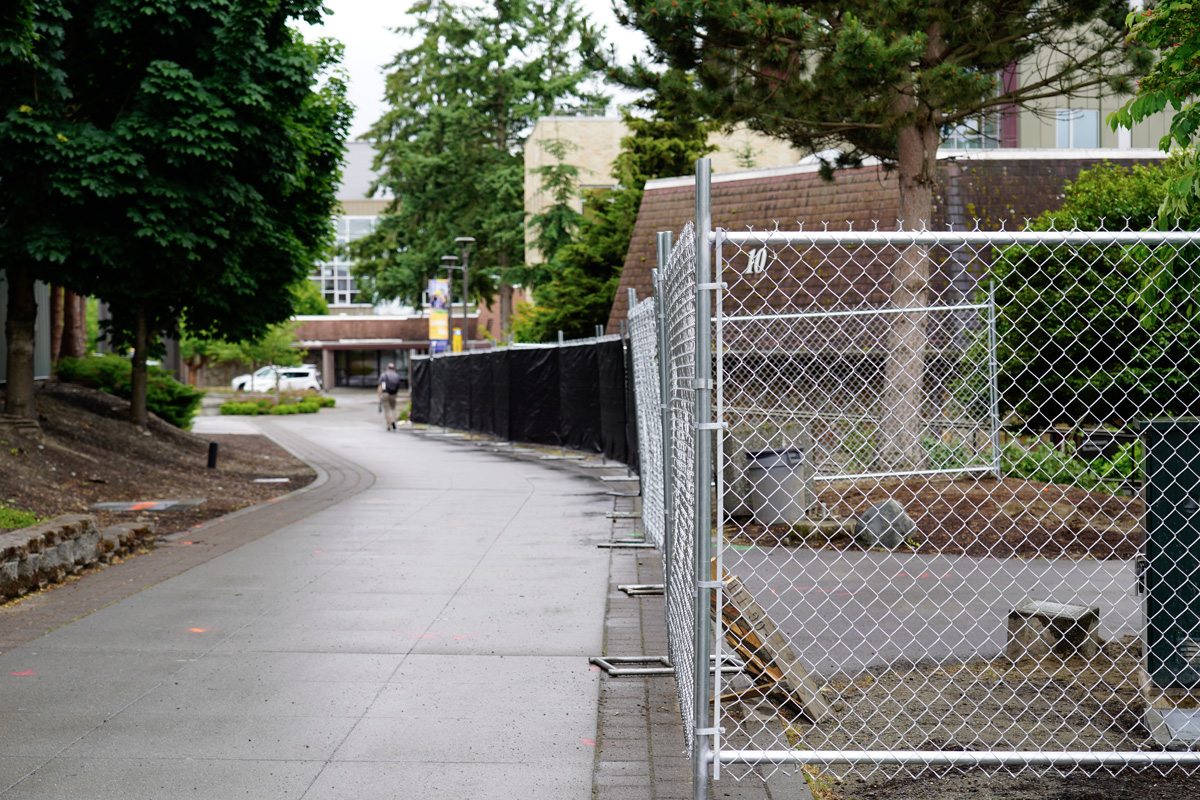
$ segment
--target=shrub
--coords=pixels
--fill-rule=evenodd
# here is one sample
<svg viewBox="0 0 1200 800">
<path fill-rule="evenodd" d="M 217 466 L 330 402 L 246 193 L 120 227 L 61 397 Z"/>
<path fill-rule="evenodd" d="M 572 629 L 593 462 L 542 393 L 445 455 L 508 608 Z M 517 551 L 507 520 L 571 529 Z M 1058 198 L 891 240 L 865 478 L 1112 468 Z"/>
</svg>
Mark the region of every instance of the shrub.
<svg viewBox="0 0 1200 800">
<path fill-rule="evenodd" d="M 253 401 L 228 401 L 220 406 L 220 414 L 225 415 L 258 415 L 264 413 L 258 403 Z"/>
<path fill-rule="evenodd" d="M 316 413 L 322 408 L 318 403 L 309 399 L 307 399 L 295 404 L 301 414 Z"/>
<path fill-rule="evenodd" d="M 949 470 L 960 469 L 971 466 L 978 466 L 983 459 L 963 442 L 949 443 L 936 438 L 928 437 L 923 437 L 922 442 L 926 452 L 929 468 L 937 470 Z"/>
<path fill-rule="evenodd" d="M 1042 441 L 1038 441 L 1028 446 L 1014 438 L 1003 449 L 1001 455 L 1001 469 L 1004 476 L 1013 476 L 1046 483 L 1070 484 L 1088 490 L 1095 488 L 1100 480 L 1086 462 L 1075 459 Z"/>
<path fill-rule="evenodd" d="M 312 398 L 317 402 L 319 406 L 323 408 L 328 407 L 334 407 L 336 403 L 335 398 L 329 396 L 317 395 Z"/>
<path fill-rule="evenodd" d="M 281 404 L 271 408 L 268 413 L 272 415 L 291 415 L 300 413 L 300 404 Z"/>
<path fill-rule="evenodd" d="M 113 353 L 102 356 L 78 359 L 64 358 L 59 360 L 56 371 L 60 380 L 101 390 L 128 400 L 131 396 L 131 365 L 129 361 Z M 178 382 L 166 372 L 155 366 L 148 366 L 147 408 L 168 423 L 184 429 L 190 428 L 192 420 L 198 412 L 204 392 Z"/>
<path fill-rule="evenodd" d="M 1091 491 L 1119 492 L 1123 484 L 1138 477 L 1142 455 L 1142 447 L 1139 441 L 1121 445 L 1113 459 L 1098 458 L 1084 461 L 1040 441 L 1028 446 L 1014 438 L 1003 449 L 1001 455 L 1002 474 L 1047 483 L 1067 484 Z"/>
</svg>

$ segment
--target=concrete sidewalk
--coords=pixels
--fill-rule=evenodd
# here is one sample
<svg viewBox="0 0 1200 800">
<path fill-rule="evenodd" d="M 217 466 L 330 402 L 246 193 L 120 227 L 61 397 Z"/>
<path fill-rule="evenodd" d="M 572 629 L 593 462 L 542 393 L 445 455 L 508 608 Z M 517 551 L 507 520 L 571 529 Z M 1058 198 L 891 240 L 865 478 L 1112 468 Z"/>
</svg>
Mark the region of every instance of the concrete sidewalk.
<svg viewBox="0 0 1200 800">
<path fill-rule="evenodd" d="M 609 487 L 586 477 L 409 435 L 383 432 L 372 399 L 316 415 L 263 422 L 282 441 L 307 442 L 331 454 L 320 485 L 306 494 L 196 532 L 128 565 L 131 596 L 0 655 L 0 797 L 7 798 L 382 798 L 591 798 L 601 677 L 586 660 L 602 651 L 611 554 L 595 546 L 611 536 Z M 244 543 L 188 568 L 188 548 L 211 547 L 241 529 Z M 138 575 L 174 552 L 184 572 L 166 579 Z M 339 480 L 355 493 L 338 503 L 328 487 Z M 254 526 L 275 531 L 255 538 Z"/>
</svg>

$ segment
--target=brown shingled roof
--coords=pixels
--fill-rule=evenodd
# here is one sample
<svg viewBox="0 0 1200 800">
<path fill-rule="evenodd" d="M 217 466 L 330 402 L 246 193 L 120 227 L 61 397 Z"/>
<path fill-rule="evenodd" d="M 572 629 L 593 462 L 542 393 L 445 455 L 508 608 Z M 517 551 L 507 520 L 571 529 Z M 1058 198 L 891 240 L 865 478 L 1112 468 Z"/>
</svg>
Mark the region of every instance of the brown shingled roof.
<svg viewBox="0 0 1200 800">
<path fill-rule="evenodd" d="M 878 166 L 839 171 L 834 182 L 826 182 L 814 171 L 795 171 L 785 175 L 771 170 L 765 175 L 745 174 L 744 178 L 723 180 L 715 175 L 712 187 L 712 216 L 714 226 L 729 230 L 823 228 L 839 230 L 870 228 L 895 229 L 900 197 L 895 173 Z M 1061 158 L 1029 157 L 1014 153 L 1013 158 L 964 159 L 940 162 L 931 227 L 943 230 L 952 217 L 957 229 L 976 225 L 985 230 L 1020 228 L 1026 220 L 1062 205 L 1065 183 L 1099 162 L 1096 158 L 1071 158 L 1066 150 Z M 663 182 L 662 186 L 651 185 L 645 193 L 607 327 L 607 333 L 616 333 L 628 313 L 627 288 L 634 287 L 639 298 L 652 294 L 650 270 L 656 266 L 656 233 L 663 230 L 678 233 L 694 215 L 694 186 Z M 781 274 L 775 277 L 781 289 L 799 290 L 800 284 Z M 863 285 L 862 290 L 875 302 L 878 286 Z M 1117 164 L 1147 163 L 1147 159 L 1112 159 Z M 859 279 L 849 277 L 842 288 Z"/>
</svg>

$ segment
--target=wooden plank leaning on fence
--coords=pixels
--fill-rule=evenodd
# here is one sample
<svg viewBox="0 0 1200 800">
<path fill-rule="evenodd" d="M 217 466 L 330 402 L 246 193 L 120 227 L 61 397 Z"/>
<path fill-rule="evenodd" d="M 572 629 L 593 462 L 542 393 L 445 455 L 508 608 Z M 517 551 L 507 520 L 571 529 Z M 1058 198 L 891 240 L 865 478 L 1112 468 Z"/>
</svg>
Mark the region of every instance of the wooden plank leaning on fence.
<svg viewBox="0 0 1200 800">
<path fill-rule="evenodd" d="M 786 640 L 764 610 L 746 589 L 738 577 L 722 570 L 724 603 L 721 612 L 726 641 L 744 662 L 753 683 L 751 688 L 722 695 L 722 701 L 740 700 L 751 696 L 778 697 L 797 709 L 811 722 L 816 723 L 829 714 L 831 708 Z M 712 576 L 715 581 L 717 568 L 715 558 L 712 562 Z M 716 619 L 716 601 L 714 596 L 712 611 Z"/>
</svg>

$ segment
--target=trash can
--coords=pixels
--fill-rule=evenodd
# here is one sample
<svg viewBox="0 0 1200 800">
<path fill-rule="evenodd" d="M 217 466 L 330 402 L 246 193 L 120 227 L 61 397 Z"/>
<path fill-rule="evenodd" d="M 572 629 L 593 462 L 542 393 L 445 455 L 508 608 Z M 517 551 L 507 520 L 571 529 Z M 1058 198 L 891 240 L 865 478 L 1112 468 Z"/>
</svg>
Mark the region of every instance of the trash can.
<svg viewBox="0 0 1200 800">
<path fill-rule="evenodd" d="M 798 448 L 768 449 L 746 453 L 747 465 L 746 477 L 750 485 L 750 504 L 755 520 L 764 525 L 785 523 L 794 524 L 802 520 L 813 503 L 807 479 L 807 466 L 805 462 L 804 451 Z"/>
</svg>

